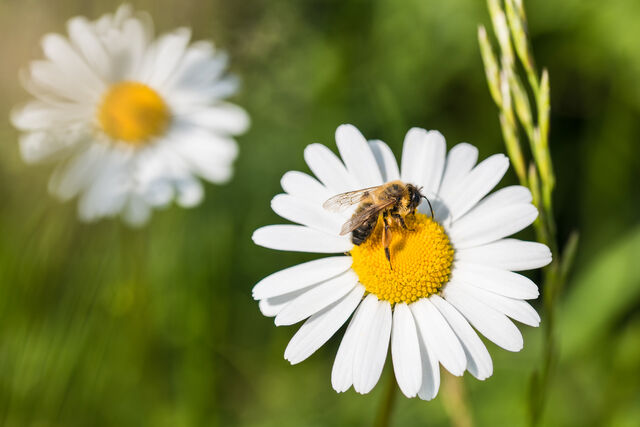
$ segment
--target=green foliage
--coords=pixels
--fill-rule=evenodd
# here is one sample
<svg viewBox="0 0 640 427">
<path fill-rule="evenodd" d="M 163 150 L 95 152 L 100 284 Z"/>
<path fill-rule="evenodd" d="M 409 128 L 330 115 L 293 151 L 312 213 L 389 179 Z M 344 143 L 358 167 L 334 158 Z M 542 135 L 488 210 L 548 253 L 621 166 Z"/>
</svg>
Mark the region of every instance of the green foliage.
<svg viewBox="0 0 640 427">
<path fill-rule="evenodd" d="M 463 140 L 479 145 L 481 158 L 502 150 L 501 131 L 487 86 L 476 38 L 477 24 L 491 25 L 484 3 L 475 0 L 273 1 L 266 0 L 197 2 L 133 1 L 152 14 L 159 33 L 181 25 L 192 25 L 196 39 L 211 38 L 230 53 L 232 71 L 242 77 L 243 89 L 235 100 L 252 114 L 252 129 L 239 140 L 241 151 L 233 181 L 224 187 L 208 185 L 205 203 L 194 210 L 172 208 L 156 213 L 146 229 L 134 231 L 111 220 L 86 225 L 76 221 L 74 203 L 60 204 L 45 192 L 50 166 L 24 166 L 17 150 L 17 134 L 4 119 L 0 124 L 0 368 L 0 423 L 9 426 L 285 426 L 372 425 L 388 379 L 386 374 L 370 395 L 337 394 L 330 388 L 330 368 L 339 342 L 336 338 L 302 364 L 292 367 L 281 357 L 295 327 L 276 327 L 260 314 L 250 292 L 252 285 L 269 273 L 314 256 L 266 250 L 253 245 L 249 236 L 256 227 L 282 221 L 269 210 L 269 199 L 280 191 L 278 178 L 289 169 L 306 170 L 301 152 L 308 143 L 323 142 L 333 148 L 333 132 L 340 123 L 355 123 L 368 137 L 383 139 L 398 153 L 406 130 L 415 125 L 442 131 L 450 145 Z M 637 268 L 640 152 L 640 51 L 637 0 L 585 1 L 536 0 L 525 3 L 535 59 L 549 69 L 551 93 L 550 144 L 556 178 L 554 205 L 560 241 L 566 241 L 572 229 L 581 230 L 580 250 L 556 315 L 560 356 L 550 387 L 542 425 L 634 425 L 640 415 L 640 315 L 640 282 Z M 0 2 L 2 68 L 0 72 L 0 116 L 7 117 L 12 106 L 27 99 L 17 80 L 18 69 L 41 55 L 37 40 L 48 31 L 63 32 L 66 19 L 79 14 L 95 17 L 116 8 L 116 0 Z M 525 349 L 515 355 L 488 344 L 495 366 L 494 376 L 483 382 L 464 376 L 469 403 L 477 425 L 526 425 L 530 373 L 541 364 L 542 330 L 523 326 Z M 393 417 L 394 425 L 449 425 L 441 395 L 431 403 L 399 397 Z M 518 176 L 511 171 L 501 185 L 515 184 Z"/>
</svg>

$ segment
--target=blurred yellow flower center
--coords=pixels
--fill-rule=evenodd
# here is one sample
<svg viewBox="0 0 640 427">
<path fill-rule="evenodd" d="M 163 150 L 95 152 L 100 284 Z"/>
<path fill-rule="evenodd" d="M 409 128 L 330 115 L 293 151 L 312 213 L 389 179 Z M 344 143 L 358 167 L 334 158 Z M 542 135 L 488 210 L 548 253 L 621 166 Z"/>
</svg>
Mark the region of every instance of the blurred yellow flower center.
<svg viewBox="0 0 640 427">
<path fill-rule="evenodd" d="M 408 215 L 405 219 L 408 230 L 396 225 L 392 227 L 392 242 L 390 246 L 391 265 L 386 258 L 382 238 L 383 223 L 381 217 L 374 231 L 364 243 L 354 247 L 351 251 L 353 269 L 368 292 L 374 294 L 381 300 L 386 300 L 392 303 L 405 302 L 409 303 L 436 293 L 449 279 L 453 259 L 454 251 L 442 226 L 424 214 L 416 213 L 414 217 Z"/>
<path fill-rule="evenodd" d="M 158 93 L 145 84 L 134 82 L 121 82 L 110 87 L 107 91 L 98 110 L 98 120 L 102 130 L 112 139 L 122 141 L 135 146 L 141 145 L 147 142 L 152 138 L 160 135 L 166 130 L 170 117 L 169 109 Z"/>
</svg>

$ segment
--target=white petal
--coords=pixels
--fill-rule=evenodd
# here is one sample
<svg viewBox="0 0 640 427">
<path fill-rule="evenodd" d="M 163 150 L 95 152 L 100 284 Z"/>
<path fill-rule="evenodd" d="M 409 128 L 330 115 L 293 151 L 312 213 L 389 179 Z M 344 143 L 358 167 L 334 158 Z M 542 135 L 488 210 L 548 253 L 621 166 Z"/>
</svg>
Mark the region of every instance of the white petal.
<svg viewBox="0 0 640 427">
<path fill-rule="evenodd" d="M 85 90 L 83 85 L 79 85 L 53 63 L 49 61 L 37 60 L 39 61 L 32 61 L 29 65 L 29 71 L 23 79 L 23 84 L 27 90 L 40 98 L 44 97 L 51 98 L 52 95 L 58 102 L 76 102 L 81 104 L 87 108 L 93 108 L 93 104 L 99 95 L 92 90 Z"/>
<path fill-rule="evenodd" d="M 356 274 L 352 271 L 348 271 L 343 274 L 316 285 L 286 306 L 278 315 L 275 320 L 276 326 L 291 325 L 301 321 L 318 312 L 341 298 L 352 290 L 356 286 L 358 279 Z"/>
<path fill-rule="evenodd" d="M 516 352 L 521 350 L 523 346 L 523 339 L 521 333 L 513 323 L 503 314 L 491 308 L 484 303 L 455 286 L 455 282 L 449 282 L 444 289 L 444 298 L 463 314 L 468 321 L 482 334 L 497 345 L 507 350 Z"/>
<path fill-rule="evenodd" d="M 254 287 L 252 293 L 254 299 L 261 299 L 268 298 L 288 293 L 326 280 L 346 272 L 350 267 L 352 263 L 351 257 L 347 256 L 338 256 L 318 259 L 284 269 L 274 273 L 266 277 L 257 283 Z"/>
<path fill-rule="evenodd" d="M 123 210 L 128 199 L 129 193 L 131 190 L 131 178 L 128 173 L 128 155 L 120 150 L 114 149 L 110 149 L 100 161 L 99 170 L 91 184 L 87 187 L 85 192 L 80 196 L 78 204 L 78 213 L 81 220 L 86 221 L 93 221 L 102 217 L 108 217 L 113 216 Z"/>
<path fill-rule="evenodd" d="M 387 144 L 379 140 L 370 140 L 369 144 L 381 172 L 383 181 L 387 182 L 400 179 L 400 174 L 397 161 L 392 151 Z"/>
<path fill-rule="evenodd" d="M 117 34 L 119 36 L 117 42 L 114 38 L 104 39 L 105 47 L 110 51 L 112 60 L 113 61 L 110 72 L 110 80 L 115 81 L 126 80 L 131 79 L 140 80 L 141 76 L 140 69 L 148 51 L 148 44 L 153 38 L 153 31 L 151 19 L 146 23 L 139 19 L 132 18 L 125 20 L 122 24 L 122 32 Z M 110 30 L 108 34 L 114 34 Z"/>
<path fill-rule="evenodd" d="M 166 87 L 174 91 L 196 91 L 207 88 L 220 79 L 228 65 L 228 56 L 223 52 L 216 52 L 212 43 L 205 41 L 197 41 L 189 46 L 178 67 L 171 77 L 166 82 Z"/>
<path fill-rule="evenodd" d="M 59 129 L 81 121 L 87 120 L 89 116 L 84 106 L 70 103 L 66 104 L 59 103 L 55 105 L 50 104 L 39 101 L 32 101 L 22 106 L 15 109 L 11 112 L 11 120 L 13 125 L 21 130 L 47 130 L 51 128 Z"/>
<path fill-rule="evenodd" d="M 400 303 L 395 305 L 393 313 L 393 321 L 391 341 L 391 345 L 393 365 L 396 379 L 399 387 L 406 396 L 410 398 L 415 397 L 420 389 L 422 377 L 422 363 L 416 326 L 411 312 L 406 303 Z"/>
<path fill-rule="evenodd" d="M 103 157 L 107 155 L 107 148 L 101 144 L 92 144 L 85 150 L 72 158 L 67 162 L 60 164 L 56 169 L 52 175 L 49 182 L 49 190 L 58 197 L 65 200 L 75 197 L 78 193 L 91 184 L 96 175 L 99 171 Z"/>
<path fill-rule="evenodd" d="M 191 113 L 185 114 L 184 118 L 194 124 L 218 132 L 234 135 L 242 134 L 248 129 L 250 120 L 248 115 L 245 110 L 238 106 L 228 103 L 219 103 L 219 104 L 202 109 Z"/>
<path fill-rule="evenodd" d="M 460 313 L 449 303 L 437 295 L 431 295 L 430 300 L 433 304 L 442 314 L 460 340 L 461 343 L 464 348 L 467 361 L 467 368 L 472 375 L 482 381 L 492 375 L 493 371 L 492 360 L 485 346 L 474 330 Z"/>
<path fill-rule="evenodd" d="M 422 363 L 422 373 L 421 386 L 417 396 L 423 400 L 432 400 L 437 396 L 440 383 L 440 369 L 438 360 L 433 353 L 433 350 L 428 347 L 424 340 L 422 333 L 418 333 L 419 344 Z"/>
<path fill-rule="evenodd" d="M 325 146 L 321 144 L 311 144 L 304 149 L 304 157 L 307 164 L 316 177 L 328 188 L 332 195 L 361 188 L 356 181 L 347 171 L 345 167 L 335 154 Z"/>
<path fill-rule="evenodd" d="M 351 292 L 341 299 L 323 310 L 315 314 L 308 319 L 296 333 L 290 341 L 285 351 L 284 357 L 292 364 L 299 363 L 307 358 L 328 341 L 347 320 L 360 303 L 366 289 L 361 285 L 357 285 Z"/>
<path fill-rule="evenodd" d="M 361 188 L 365 188 L 380 185 L 383 183 L 381 175 L 374 156 L 366 140 L 359 130 L 352 125 L 342 125 L 337 128 L 335 137 L 338 149 L 349 173 L 355 178 Z"/>
<path fill-rule="evenodd" d="M 420 185 L 423 186 L 422 191 L 427 195 L 435 196 L 438 192 L 442 177 L 444 168 L 446 149 L 446 144 L 444 136 L 439 131 L 429 131 L 427 134 L 427 139 L 426 143 L 427 147 L 427 159 L 426 168 L 423 173 L 423 177 Z"/>
<path fill-rule="evenodd" d="M 538 289 L 535 283 L 526 277 L 509 271 L 481 265 L 456 261 L 454 269 L 451 276 L 451 280 L 464 283 L 501 295 L 512 298 L 521 299 L 533 299 L 537 298 L 539 294 Z"/>
<path fill-rule="evenodd" d="M 67 150 L 71 149 L 86 141 L 86 135 L 74 135 L 71 133 L 58 136 L 45 131 L 39 132 L 30 132 L 20 135 L 19 140 L 21 154 L 26 163 L 34 163 L 46 160 L 60 154 L 66 154 Z"/>
<path fill-rule="evenodd" d="M 423 187 L 423 193 L 428 197 L 434 197 L 437 193 L 443 172 L 446 148 L 445 140 L 441 133 L 434 131 L 428 131 L 418 128 L 412 128 L 406 135 L 403 148 L 401 172 L 403 181 Z"/>
<path fill-rule="evenodd" d="M 353 385 L 356 392 L 363 394 L 370 392 L 378 381 L 383 369 L 389 345 L 389 340 L 391 332 L 392 318 L 392 314 L 391 307 L 388 301 L 375 301 L 375 311 L 370 321 L 366 322 L 366 326 L 356 348 L 353 363 L 354 363 L 353 374 Z"/>
<path fill-rule="evenodd" d="M 106 78 L 109 76 L 110 62 L 109 54 L 108 54 L 90 22 L 85 17 L 74 17 L 69 20 L 67 26 L 70 40 L 78 51 L 80 52 L 91 68 L 102 78 Z"/>
<path fill-rule="evenodd" d="M 449 210 L 451 219 L 454 221 L 459 218 L 467 212 L 498 184 L 506 172 L 509 166 L 508 158 L 502 154 L 496 154 L 486 159 L 478 165 L 461 180 L 458 185 L 447 194 L 439 194 Z"/>
<path fill-rule="evenodd" d="M 281 186 L 285 192 L 293 196 L 313 202 L 319 202 L 321 204 L 332 196 L 323 185 L 314 178 L 302 172 L 296 171 L 289 171 L 284 174 L 281 180 Z"/>
<path fill-rule="evenodd" d="M 148 49 L 141 72 L 141 79 L 155 87 L 162 87 L 178 66 L 184 54 L 190 39 L 191 33 L 190 29 L 182 27 L 166 34 L 160 36 L 152 46 Z"/>
<path fill-rule="evenodd" d="M 125 222 L 131 226 L 136 227 L 144 225 L 149 219 L 151 212 L 151 207 L 140 197 L 131 196 L 125 205 L 122 216 Z"/>
<path fill-rule="evenodd" d="M 419 330 L 429 351 L 445 368 L 453 374 L 459 376 L 463 374 L 466 367 L 467 363 L 464 351 L 457 337 L 444 318 L 428 299 L 424 298 L 409 305 L 417 324 Z"/>
<path fill-rule="evenodd" d="M 105 84 L 96 74 L 83 60 L 70 45 L 66 39 L 58 34 L 48 34 L 43 37 L 42 42 L 42 46 L 45 56 L 51 60 L 61 71 L 66 77 L 68 81 L 73 83 L 77 90 L 81 91 L 91 99 L 96 99 L 106 88 Z"/>
<path fill-rule="evenodd" d="M 510 298 L 500 295 L 475 287 L 461 283 L 455 283 L 461 290 L 473 296 L 495 310 L 511 318 L 527 325 L 537 327 L 540 321 L 538 313 L 526 301 Z"/>
<path fill-rule="evenodd" d="M 176 181 L 175 185 L 177 194 L 176 201 L 179 206 L 186 208 L 194 207 L 201 203 L 204 197 L 204 190 L 202 184 L 199 180 L 192 177 L 187 178 Z"/>
<path fill-rule="evenodd" d="M 477 160 L 478 156 L 478 152 L 477 148 L 470 144 L 466 143 L 461 143 L 454 146 L 449 152 L 446 159 L 445 169 L 439 191 L 440 197 L 449 197 L 450 192 L 456 188 L 461 180 L 471 171 Z"/>
<path fill-rule="evenodd" d="M 470 212 L 464 217 L 454 223 L 449 230 L 449 236 L 454 245 L 456 250 L 481 245 L 492 242 L 510 235 L 523 229 L 532 223 L 538 215 L 537 209 L 532 204 L 516 204 L 497 211 Z"/>
<path fill-rule="evenodd" d="M 171 149 L 177 153 L 182 160 L 196 173 L 211 182 L 218 183 L 226 182 L 230 177 L 230 166 L 237 156 L 238 150 L 237 144 L 233 139 L 221 136 L 201 128 L 193 128 L 188 131 L 173 133 L 170 138 L 172 142 Z"/>
<path fill-rule="evenodd" d="M 367 329 L 376 310 L 378 299 L 370 293 L 361 303 L 352 318 L 342 339 L 333 365 L 331 377 L 332 387 L 338 392 L 343 392 L 349 389 L 353 383 L 354 373 L 354 356 L 359 342 L 366 327 Z"/>
<path fill-rule="evenodd" d="M 286 194 L 279 194 L 274 197 L 271 202 L 271 207 L 276 214 L 283 218 L 302 225 L 334 235 L 339 235 L 344 220 L 339 216 L 332 213 L 322 208 L 321 204 L 312 202 Z"/>
<path fill-rule="evenodd" d="M 263 299 L 259 301 L 259 306 L 261 313 L 265 316 L 270 317 L 274 317 L 282 310 L 291 302 L 301 295 L 308 291 L 309 287 L 297 290 L 286 294 L 280 295 L 274 297 Z"/>
<path fill-rule="evenodd" d="M 548 247 L 542 243 L 525 241 L 514 239 L 502 239 L 485 245 L 457 250 L 455 256 L 457 260 L 471 263 L 480 264 L 513 271 L 521 271 L 539 268 L 548 265 L 552 259 L 552 255 Z"/>
<path fill-rule="evenodd" d="M 335 253 L 348 252 L 353 246 L 348 236 L 335 236 L 303 226 L 293 225 L 269 225 L 258 229 L 253 234 L 252 238 L 255 243 L 261 246 L 272 249 L 291 251 L 322 253 Z"/>
</svg>

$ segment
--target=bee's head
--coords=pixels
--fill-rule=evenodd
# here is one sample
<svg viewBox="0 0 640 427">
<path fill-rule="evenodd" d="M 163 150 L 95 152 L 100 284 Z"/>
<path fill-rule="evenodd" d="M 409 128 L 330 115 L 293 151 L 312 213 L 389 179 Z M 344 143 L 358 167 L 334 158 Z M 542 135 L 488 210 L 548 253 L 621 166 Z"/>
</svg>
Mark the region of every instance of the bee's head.
<svg viewBox="0 0 640 427">
<path fill-rule="evenodd" d="M 409 208 L 412 209 L 416 209 L 419 205 L 423 196 L 419 188 L 411 184 L 408 184 L 407 187 L 409 194 Z"/>
</svg>

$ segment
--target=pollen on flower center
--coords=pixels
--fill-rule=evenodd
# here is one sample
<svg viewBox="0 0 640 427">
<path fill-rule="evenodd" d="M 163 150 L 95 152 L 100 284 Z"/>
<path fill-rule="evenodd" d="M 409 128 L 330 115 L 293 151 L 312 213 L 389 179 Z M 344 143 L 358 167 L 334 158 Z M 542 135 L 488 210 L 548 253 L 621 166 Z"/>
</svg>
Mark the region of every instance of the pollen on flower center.
<svg viewBox="0 0 640 427">
<path fill-rule="evenodd" d="M 449 240 L 442 226 L 424 214 L 416 213 L 414 217 L 409 215 L 405 218 L 408 230 L 396 225 L 392 226 L 392 242 L 390 246 L 391 266 L 385 255 L 382 239 L 382 222 L 381 217 L 374 231 L 365 242 L 351 250 L 352 268 L 356 273 L 368 292 L 374 294 L 381 300 L 386 300 L 392 303 L 405 302 L 409 303 L 436 293 L 449 280 L 454 252 Z"/>
<path fill-rule="evenodd" d="M 160 135 L 165 131 L 170 119 L 170 113 L 166 104 L 157 92 L 145 84 L 127 81 L 118 83 L 110 87 L 106 92 L 98 109 L 97 118 L 101 129 L 112 139 L 122 141 L 135 146 L 141 145 L 147 142 L 153 137 Z"/>
</svg>

